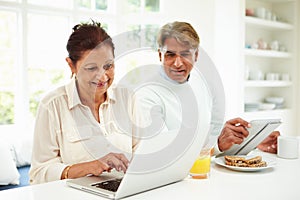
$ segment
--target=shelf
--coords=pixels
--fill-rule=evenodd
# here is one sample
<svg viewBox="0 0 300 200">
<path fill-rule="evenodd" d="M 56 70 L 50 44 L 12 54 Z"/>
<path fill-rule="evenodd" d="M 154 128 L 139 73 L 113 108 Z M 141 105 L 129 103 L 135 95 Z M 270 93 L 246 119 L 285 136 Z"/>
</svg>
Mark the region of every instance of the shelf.
<svg viewBox="0 0 300 200">
<path fill-rule="evenodd" d="M 244 86 L 247 87 L 287 87 L 292 86 L 292 82 L 290 81 L 269 81 L 265 80 L 265 81 L 248 80 L 247 82 L 246 80 Z"/>
<path fill-rule="evenodd" d="M 287 108 L 283 108 L 285 109 L 278 109 L 270 110 L 266 110 L 250 111 L 245 111 L 246 114 L 250 114 L 256 116 L 254 115 L 264 114 L 272 116 L 278 115 L 284 113 L 291 112 L 291 109 Z"/>
<path fill-rule="evenodd" d="M 270 50 L 251 49 L 244 49 L 244 54 L 247 56 L 255 56 L 264 57 L 281 58 L 289 58 L 291 57 L 291 53 L 285 52 L 276 51 Z"/>
<path fill-rule="evenodd" d="M 282 22 L 268 20 L 257 18 L 258 17 L 245 16 L 245 21 L 246 25 L 255 26 L 255 27 L 270 30 L 283 30 L 287 31 L 295 29 L 293 28 L 295 27 L 291 24 L 286 23 Z"/>
<path fill-rule="evenodd" d="M 298 19 L 300 2 L 299 0 L 243 0 L 245 6 L 243 12 L 247 9 L 252 9 L 257 14 L 265 18 L 250 16 L 245 16 L 245 12 L 242 13 L 243 22 L 242 26 L 244 35 L 243 38 L 244 47 L 243 49 L 242 72 L 241 76 L 245 75 L 249 75 L 249 70 L 258 71 L 267 74 L 271 73 L 284 74 L 288 74 L 293 77 L 290 79 L 279 80 L 276 75 L 276 80 L 270 80 L 272 76 L 268 76 L 268 80 L 254 80 L 244 79 L 242 84 L 243 96 L 242 116 L 248 119 L 263 119 L 275 117 L 281 118 L 284 123 L 279 130 L 283 132 L 289 132 L 298 128 L 296 123 L 297 107 L 297 92 L 298 86 L 295 81 L 299 77 L 297 73 L 298 67 L 298 63 L 297 48 L 299 41 L 297 37 L 297 33 L 299 29 Z M 265 110 L 260 110 L 257 108 L 269 108 L 269 105 L 260 105 L 258 107 L 253 104 L 258 103 L 264 103 L 266 97 L 271 97 L 275 96 L 284 98 L 283 107 L 277 109 Z M 278 40 L 278 48 L 274 42 Z M 255 43 L 259 48 L 253 48 Z M 285 50 L 281 51 L 270 50 L 275 49 Z M 260 48 L 266 45 L 267 43 L 267 48 Z M 273 21 L 269 19 L 278 19 Z"/>
<path fill-rule="evenodd" d="M 295 2 L 295 0 L 261 0 L 262 2 L 271 3 L 282 3 Z"/>
</svg>

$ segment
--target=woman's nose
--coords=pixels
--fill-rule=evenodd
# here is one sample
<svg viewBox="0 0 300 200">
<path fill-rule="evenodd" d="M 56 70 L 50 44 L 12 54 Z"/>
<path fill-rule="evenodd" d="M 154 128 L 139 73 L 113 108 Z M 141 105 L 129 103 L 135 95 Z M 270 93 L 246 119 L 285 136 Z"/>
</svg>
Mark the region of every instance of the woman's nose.
<svg viewBox="0 0 300 200">
<path fill-rule="evenodd" d="M 107 71 L 101 68 L 99 68 L 96 75 L 98 79 L 99 79 L 104 76 L 108 76 L 106 74 Z"/>
</svg>

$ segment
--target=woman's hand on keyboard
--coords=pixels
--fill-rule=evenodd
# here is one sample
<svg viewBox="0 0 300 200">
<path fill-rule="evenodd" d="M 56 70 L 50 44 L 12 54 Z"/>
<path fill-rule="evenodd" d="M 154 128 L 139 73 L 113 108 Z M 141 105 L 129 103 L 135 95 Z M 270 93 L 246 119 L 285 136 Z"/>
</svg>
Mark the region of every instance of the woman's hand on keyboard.
<svg viewBox="0 0 300 200">
<path fill-rule="evenodd" d="M 129 164 L 129 160 L 126 158 L 124 154 L 118 153 L 110 153 L 105 156 L 99 159 L 98 161 L 101 163 L 105 170 L 102 171 L 109 171 L 114 168 L 118 171 L 121 171 L 126 172 L 127 168 Z"/>
</svg>

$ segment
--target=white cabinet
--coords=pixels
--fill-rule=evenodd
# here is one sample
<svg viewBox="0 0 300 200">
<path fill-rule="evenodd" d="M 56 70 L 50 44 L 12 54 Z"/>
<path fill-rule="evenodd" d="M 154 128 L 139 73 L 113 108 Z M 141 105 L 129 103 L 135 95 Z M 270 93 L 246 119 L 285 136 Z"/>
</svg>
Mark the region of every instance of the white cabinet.
<svg viewBox="0 0 300 200">
<path fill-rule="evenodd" d="M 244 115 L 247 119 L 254 118 L 281 118 L 283 122 L 279 129 L 287 134 L 292 135 L 298 134 L 291 132 L 296 130 L 295 120 L 296 116 L 297 76 L 297 47 L 298 43 L 297 38 L 297 14 L 298 0 L 245 0 L 244 11 L 247 9 L 248 16 L 244 16 L 243 24 L 244 36 L 243 60 L 242 64 L 244 68 L 244 82 L 243 87 L 244 101 Z M 279 97 L 284 99 L 283 104 L 277 104 L 275 108 L 262 107 L 261 104 L 271 102 L 266 102 L 266 97 Z"/>
</svg>

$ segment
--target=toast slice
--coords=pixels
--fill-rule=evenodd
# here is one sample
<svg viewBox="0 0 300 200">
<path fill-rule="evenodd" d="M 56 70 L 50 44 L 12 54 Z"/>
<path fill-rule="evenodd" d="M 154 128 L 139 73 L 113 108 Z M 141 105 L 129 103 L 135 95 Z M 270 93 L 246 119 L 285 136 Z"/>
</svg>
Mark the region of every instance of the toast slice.
<svg viewBox="0 0 300 200">
<path fill-rule="evenodd" d="M 225 156 L 225 161 L 227 161 L 229 163 L 245 163 L 245 161 L 246 159 L 242 157 L 234 156 Z"/>
<path fill-rule="evenodd" d="M 225 161 L 225 164 L 230 166 L 243 167 L 247 167 L 247 164 L 245 163 L 236 163 Z"/>
<path fill-rule="evenodd" d="M 262 161 L 262 157 L 260 156 L 256 156 L 256 157 L 245 160 L 245 161 L 248 165 L 257 164 L 261 162 Z"/>
<path fill-rule="evenodd" d="M 248 165 L 247 167 L 266 167 L 267 165 L 268 164 L 264 161 L 261 161 L 261 162 L 253 164 Z"/>
<path fill-rule="evenodd" d="M 267 165 L 268 164 L 264 161 L 263 161 L 261 156 L 256 156 L 252 158 L 248 159 L 244 158 L 245 157 L 235 156 L 224 156 L 225 160 L 225 164 L 230 166 L 243 167 L 249 167 L 253 168 L 256 167 L 266 167 Z"/>
</svg>

